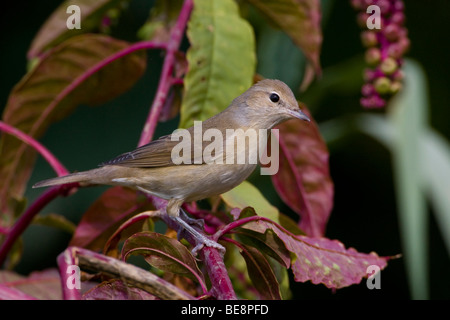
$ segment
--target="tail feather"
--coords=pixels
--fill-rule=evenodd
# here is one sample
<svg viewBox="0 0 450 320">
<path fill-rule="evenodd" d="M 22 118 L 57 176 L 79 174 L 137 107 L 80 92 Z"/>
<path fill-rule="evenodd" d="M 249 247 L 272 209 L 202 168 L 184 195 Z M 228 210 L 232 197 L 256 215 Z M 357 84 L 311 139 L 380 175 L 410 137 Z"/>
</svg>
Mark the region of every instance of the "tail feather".
<svg viewBox="0 0 450 320">
<path fill-rule="evenodd" d="M 87 172 L 89 171 L 85 171 L 83 172 L 75 173 L 64 176 L 49 179 L 41 181 L 35 184 L 34 184 L 32 188 L 36 188 L 52 186 L 65 184 L 72 183 L 89 183 L 91 179 L 91 175 Z"/>
</svg>

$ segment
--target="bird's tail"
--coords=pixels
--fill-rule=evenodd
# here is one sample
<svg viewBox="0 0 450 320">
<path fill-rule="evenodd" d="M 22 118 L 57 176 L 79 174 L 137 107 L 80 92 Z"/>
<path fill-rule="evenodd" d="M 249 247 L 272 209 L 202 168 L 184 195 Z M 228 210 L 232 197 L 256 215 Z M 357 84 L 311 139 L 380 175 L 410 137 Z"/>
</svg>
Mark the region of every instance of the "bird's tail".
<svg viewBox="0 0 450 320">
<path fill-rule="evenodd" d="M 84 183 L 89 184 L 91 183 L 92 175 L 92 169 L 88 171 L 80 172 L 71 174 L 64 176 L 49 179 L 41 181 L 32 186 L 34 187 L 32 188 L 36 188 L 45 187 L 59 185 L 73 183 Z"/>
</svg>

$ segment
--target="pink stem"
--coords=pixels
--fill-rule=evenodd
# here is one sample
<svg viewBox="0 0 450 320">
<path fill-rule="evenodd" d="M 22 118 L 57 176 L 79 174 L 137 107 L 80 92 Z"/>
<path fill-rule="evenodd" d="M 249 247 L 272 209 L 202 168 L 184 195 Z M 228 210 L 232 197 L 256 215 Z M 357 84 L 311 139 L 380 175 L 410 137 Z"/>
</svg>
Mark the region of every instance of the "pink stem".
<svg viewBox="0 0 450 320">
<path fill-rule="evenodd" d="M 54 187 L 47 190 L 23 213 L 10 230 L 0 248 L 0 266 L 4 263 L 8 253 L 17 239 L 29 225 L 36 214 L 41 210 L 50 202 L 58 196 L 67 192 L 78 185 L 76 182 L 71 184 L 63 185 Z"/>
<path fill-rule="evenodd" d="M 167 98 L 170 89 L 173 84 L 179 82 L 178 80 L 173 81 L 172 74 L 176 60 L 176 53 L 181 43 L 188 20 L 193 7 L 193 0 L 186 0 L 183 5 L 176 23 L 172 30 L 169 42 L 167 44 L 167 49 L 161 73 L 158 87 L 150 111 L 139 140 L 138 146 L 144 145 L 150 142 L 152 139 L 165 102 Z"/>
<path fill-rule="evenodd" d="M 201 257 L 205 264 L 206 269 L 209 275 L 212 287 L 211 290 L 211 294 L 219 300 L 238 300 L 235 293 L 225 265 L 222 256 L 217 249 L 206 246 L 200 250 Z"/>
<path fill-rule="evenodd" d="M 215 248 L 204 246 L 200 251 L 200 255 L 210 278 L 212 287 L 210 294 L 220 300 L 233 300 L 237 299 L 236 295 L 233 288 L 225 265 L 221 253 Z M 167 201 L 153 196 L 149 196 L 157 210 L 161 210 L 161 212 L 165 212 L 165 208 L 167 205 Z M 177 230 L 181 227 L 175 224 L 173 220 L 166 215 L 162 215 L 161 217 L 172 229 Z M 195 240 L 187 234 L 187 240 L 194 245 L 196 245 Z"/>
<path fill-rule="evenodd" d="M 69 278 L 72 274 L 67 273 L 67 271 L 70 266 L 77 265 L 76 261 L 78 260 L 76 256 L 77 252 L 71 247 L 69 247 L 57 257 L 58 269 L 59 267 L 63 299 L 66 300 L 81 300 L 81 294 L 80 290 L 75 287 L 71 288 L 67 285 Z"/>
<path fill-rule="evenodd" d="M 218 231 L 213 235 L 213 239 L 217 241 L 225 234 L 229 233 L 230 232 L 234 229 L 250 222 L 253 222 L 261 220 L 272 224 L 276 226 L 285 233 L 290 234 L 294 236 L 291 232 L 287 230 L 283 227 L 272 220 L 269 219 L 265 217 L 259 216 L 251 216 L 246 218 L 245 218 L 234 221 L 224 227 Z"/>
<path fill-rule="evenodd" d="M 77 184 L 71 184 L 50 189 L 46 192 L 23 214 L 12 228 L 6 239 L 0 249 L 0 265 L 3 264 L 9 250 L 10 250 L 16 239 L 25 229 L 32 220 L 35 215 L 47 204 L 59 195 L 79 185 Z M 135 51 L 145 49 L 167 49 L 166 43 L 160 43 L 149 41 L 144 41 L 133 44 L 126 48 L 112 55 L 90 68 L 77 78 L 68 86 L 58 94 L 48 107 L 45 112 L 51 112 L 66 95 L 67 95 L 93 74 L 114 61 Z M 69 172 L 56 159 L 52 154 L 35 140 L 29 136 L 10 126 L 5 123 L 1 122 L 1 129 L 13 134 L 26 143 L 32 146 L 44 156 L 44 157 L 54 168 L 58 175 L 65 175 Z M 31 131 L 34 132 L 34 125 Z M 39 121 L 34 124 L 38 125 Z"/>
<path fill-rule="evenodd" d="M 56 157 L 46 148 L 36 140 L 32 137 L 13 127 L 4 122 L 0 121 L 0 131 L 3 131 L 16 137 L 32 147 L 41 154 L 46 161 L 47 161 L 57 174 L 59 176 L 67 175 L 68 171 Z"/>
</svg>

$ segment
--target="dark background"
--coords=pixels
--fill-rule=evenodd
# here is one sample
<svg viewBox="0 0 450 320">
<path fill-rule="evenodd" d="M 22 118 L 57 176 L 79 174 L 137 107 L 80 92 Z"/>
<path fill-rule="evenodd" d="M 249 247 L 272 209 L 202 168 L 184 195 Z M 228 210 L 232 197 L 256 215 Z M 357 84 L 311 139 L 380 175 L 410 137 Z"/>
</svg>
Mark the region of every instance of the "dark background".
<svg viewBox="0 0 450 320">
<path fill-rule="evenodd" d="M 390 153 L 375 141 L 365 136 L 356 134 L 349 137 L 337 147 L 330 146 L 331 174 L 335 184 L 335 206 L 328 225 L 326 237 L 338 239 L 348 247 L 354 247 L 361 252 L 374 251 L 381 255 L 394 255 L 402 252 L 397 217 Z M 46 146 L 72 171 L 90 169 L 105 160 L 135 147 L 152 101 L 158 80 L 162 58 L 160 52 L 149 52 L 147 72 L 132 90 L 104 106 L 95 108 L 80 106 L 73 115 L 52 126 L 40 141 Z M 427 74 L 431 111 L 431 125 L 450 140 L 450 83 L 448 76 L 450 69 L 449 49 L 450 11 L 450 2 L 446 0 L 437 0 L 429 2 L 405 0 L 407 21 L 412 47 L 407 56 L 420 62 Z M 61 1 L 49 0 L 45 1 L 23 1 L 9 2 L 8 7 L 0 10 L 0 85 L 0 111 L 5 105 L 10 91 L 26 72 L 26 53 L 33 37 L 41 25 Z M 354 11 L 346 1 L 323 1 L 328 10 L 324 22 L 324 40 L 321 59 L 324 69 L 363 53 Z M 399 259 L 390 262 L 386 270 L 382 272 L 381 290 L 368 290 L 365 283 L 333 292 L 321 285 L 293 283 L 291 287 L 295 298 L 360 299 L 410 299 L 403 261 Z M 23 274 L 53 266 L 57 255 L 66 248 L 69 236 L 61 231 L 41 226 L 32 226 L 24 233 L 24 256 L 15 270 Z M 450 259 L 430 209 L 429 249 L 430 295 L 431 299 L 448 299 L 450 284 L 447 272 L 450 268 Z M 318 123 L 343 114 L 361 112 L 358 89 L 350 94 L 340 95 L 329 94 L 319 105 L 310 106 Z M 54 212 L 61 213 L 76 223 L 87 208 L 107 187 L 85 189 L 70 197 L 57 199 L 45 209 L 44 213 Z M 119 30 L 115 30 L 115 36 L 134 41 L 135 32 L 145 20 L 152 1 L 132 0 L 130 10 L 122 15 Z M 281 211 L 291 213 L 274 192 L 269 179 L 252 176 L 252 180 Z M 40 158 L 31 179 L 31 183 L 53 176 L 53 170 Z M 174 130 L 178 124 L 176 119 L 158 126 L 156 137 Z M 30 202 L 42 191 L 30 190 L 26 193 Z M 357 80 L 354 88 L 358 88 L 363 80 Z"/>
</svg>

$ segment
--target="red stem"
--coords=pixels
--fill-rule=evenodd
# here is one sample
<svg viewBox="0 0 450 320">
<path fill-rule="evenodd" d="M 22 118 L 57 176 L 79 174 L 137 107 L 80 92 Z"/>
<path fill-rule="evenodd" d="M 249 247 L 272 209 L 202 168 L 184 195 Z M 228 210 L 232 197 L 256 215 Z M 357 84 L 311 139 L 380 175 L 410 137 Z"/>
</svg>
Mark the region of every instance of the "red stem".
<svg viewBox="0 0 450 320">
<path fill-rule="evenodd" d="M 167 44 L 167 49 L 161 73 L 159 84 L 147 119 L 142 132 L 138 145 L 141 146 L 149 143 L 152 139 L 165 102 L 167 98 L 170 89 L 173 84 L 178 84 L 179 80 L 173 81 L 172 75 L 175 63 L 176 63 L 176 53 L 178 50 L 181 43 L 188 20 L 193 7 L 193 0 L 186 0 L 183 5 L 176 23 L 171 32 L 170 40 Z"/>
<path fill-rule="evenodd" d="M 0 266 L 3 264 L 6 258 L 9 251 L 12 247 L 16 240 L 23 232 L 28 226 L 31 222 L 36 214 L 41 210 L 50 202 L 58 196 L 67 192 L 79 184 L 68 184 L 54 187 L 47 190 L 24 212 L 16 222 L 10 229 L 5 239 L 0 248 Z"/>
<path fill-rule="evenodd" d="M 219 300 L 238 300 L 235 293 L 225 265 L 222 256 L 217 249 L 209 247 L 205 247 L 200 250 L 201 257 L 205 264 L 206 269 L 209 275 L 212 287 L 211 290 L 211 295 L 215 297 Z"/>
<path fill-rule="evenodd" d="M 15 128 L 4 122 L 0 121 L 0 131 L 3 131 L 16 137 L 33 148 L 40 153 L 43 157 L 47 161 L 57 174 L 59 176 L 67 175 L 68 171 L 56 157 L 46 148 L 36 140 L 32 137 Z"/>
<path fill-rule="evenodd" d="M 230 232 L 234 229 L 250 222 L 253 222 L 261 220 L 272 224 L 287 234 L 294 236 L 291 232 L 287 230 L 283 227 L 277 223 L 265 217 L 259 216 L 252 216 L 245 218 L 234 221 L 225 226 L 213 235 L 213 239 L 217 241 L 224 235 Z"/>
</svg>

